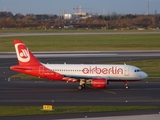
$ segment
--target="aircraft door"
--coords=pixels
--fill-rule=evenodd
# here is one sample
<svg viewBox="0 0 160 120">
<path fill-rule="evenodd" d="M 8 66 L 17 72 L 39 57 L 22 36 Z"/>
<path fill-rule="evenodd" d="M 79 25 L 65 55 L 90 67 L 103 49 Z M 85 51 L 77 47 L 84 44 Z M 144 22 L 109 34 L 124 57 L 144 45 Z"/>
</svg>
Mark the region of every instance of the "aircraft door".
<svg viewBox="0 0 160 120">
<path fill-rule="evenodd" d="M 44 74 L 44 66 L 39 66 L 39 74 L 42 75 Z"/>
<path fill-rule="evenodd" d="M 125 76 L 129 76 L 129 68 L 130 67 L 126 66 L 124 68 L 124 74 Z"/>
</svg>

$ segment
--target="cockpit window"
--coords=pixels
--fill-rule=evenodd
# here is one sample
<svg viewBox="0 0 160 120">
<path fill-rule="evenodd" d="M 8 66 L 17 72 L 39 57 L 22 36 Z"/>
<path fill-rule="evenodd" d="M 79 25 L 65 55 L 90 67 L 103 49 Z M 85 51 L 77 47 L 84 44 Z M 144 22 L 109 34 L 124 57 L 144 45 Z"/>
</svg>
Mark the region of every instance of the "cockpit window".
<svg viewBox="0 0 160 120">
<path fill-rule="evenodd" d="M 136 69 L 135 72 L 141 72 L 141 70 L 140 69 Z"/>
</svg>

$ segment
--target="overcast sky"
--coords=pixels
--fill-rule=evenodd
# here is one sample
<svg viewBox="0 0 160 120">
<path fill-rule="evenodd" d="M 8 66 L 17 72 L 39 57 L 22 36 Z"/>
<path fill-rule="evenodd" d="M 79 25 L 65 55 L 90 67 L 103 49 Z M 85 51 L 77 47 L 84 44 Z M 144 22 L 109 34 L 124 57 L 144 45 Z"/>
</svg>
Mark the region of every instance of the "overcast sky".
<svg viewBox="0 0 160 120">
<path fill-rule="evenodd" d="M 75 11 L 74 12 L 73 8 L 76 8 L 76 6 L 80 6 L 83 8 L 91 8 L 89 9 L 82 9 L 82 11 L 96 13 L 103 14 L 104 12 L 105 11 L 111 13 L 111 12 L 115 12 L 119 14 L 146 14 L 148 9 L 148 1 L 149 1 L 150 5 L 149 9 L 150 11 L 150 13 L 154 14 L 156 9 L 158 14 L 159 12 L 160 14 L 160 0 L 5 0 L 0 0 L 0 11 L 4 11 L 4 10 L 12 12 L 14 14 L 18 13 L 27 14 L 33 13 L 34 14 L 59 14 L 60 9 L 61 10 L 63 10 L 67 13 L 71 13 L 72 15 Z"/>
</svg>

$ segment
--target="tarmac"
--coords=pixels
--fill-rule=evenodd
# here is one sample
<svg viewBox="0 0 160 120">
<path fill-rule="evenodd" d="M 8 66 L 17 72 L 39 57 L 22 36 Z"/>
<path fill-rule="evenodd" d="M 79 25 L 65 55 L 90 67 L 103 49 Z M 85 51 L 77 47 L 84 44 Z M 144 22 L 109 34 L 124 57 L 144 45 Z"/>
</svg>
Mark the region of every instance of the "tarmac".
<svg viewBox="0 0 160 120">
<path fill-rule="evenodd" d="M 77 90 L 78 83 L 69 83 L 53 81 L 43 80 L 25 80 L 17 78 L 18 79 L 10 79 L 10 75 L 11 76 L 17 73 L 9 69 L 10 66 L 18 64 L 17 59 L 13 57 L 9 58 L 2 57 L 4 58 L 0 58 L 0 106 L 9 106 L 34 106 L 46 104 L 50 104 L 54 106 L 63 106 L 67 105 L 74 106 L 80 106 L 84 105 L 93 106 L 160 106 L 160 82 L 151 82 L 143 81 L 139 82 L 129 83 L 129 89 L 126 91 L 124 83 L 111 83 L 104 89 L 95 89 L 90 86 L 86 86 L 83 90 Z M 41 115 L 31 116 L 9 117 L 0 117 L 0 118 L 8 120 L 10 119 L 14 119 L 18 120 L 23 119 L 23 120 L 32 119 L 42 120 L 43 119 L 72 119 L 70 118 L 79 119 L 107 119 L 105 120 L 113 119 L 117 120 L 134 119 L 152 119 L 156 120 L 159 116 L 160 109 L 155 110 L 151 110 L 131 111 L 96 113 L 71 114 L 67 115 L 66 114 L 62 115 Z M 72 63 L 80 63 L 83 61 L 84 64 L 89 63 L 97 64 L 108 63 L 119 61 L 141 60 L 148 59 L 159 59 L 160 57 L 158 55 L 152 56 L 135 56 L 135 55 L 128 57 L 126 53 L 120 55 L 119 53 L 114 53 L 119 55 L 117 56 L 106 56 L 96 57 L 94 56 L 86 58 L 85 56 L 77 57 L 79 58 L 74 57 L 70 57 L 66 58 L 62 56 L 58 57 L 41 57 L 37 58 L 42 62 L 47 63 L 65 63 L 63 62 Z M 126 56 L 122 56 L 125 54 Z"/>
</svg>

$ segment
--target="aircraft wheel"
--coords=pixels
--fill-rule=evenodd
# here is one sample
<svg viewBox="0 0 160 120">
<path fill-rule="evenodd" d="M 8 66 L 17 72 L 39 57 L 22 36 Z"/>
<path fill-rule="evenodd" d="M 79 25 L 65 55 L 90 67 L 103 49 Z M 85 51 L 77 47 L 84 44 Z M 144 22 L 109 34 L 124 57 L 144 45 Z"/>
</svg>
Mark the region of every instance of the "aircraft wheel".
<svg viewBox="0 0 160 120">
<path fill-rule="evenodd" d="M 82 85 L 79 85 L 78 88 L 80 90 L 84 89 L 83 88 Z"/>
<path fill-rule="evenodd" d="M 128 82 L 126 80 L 125 84 L 125 88 L 128 89 L 129 87 L 128 86 Z"/>
<path fill-rule="evenodd" d="M 85 84 L 84 84 L 80 86 L 84 87 L 82 88 L 85 88 Z"/>
</svg>

